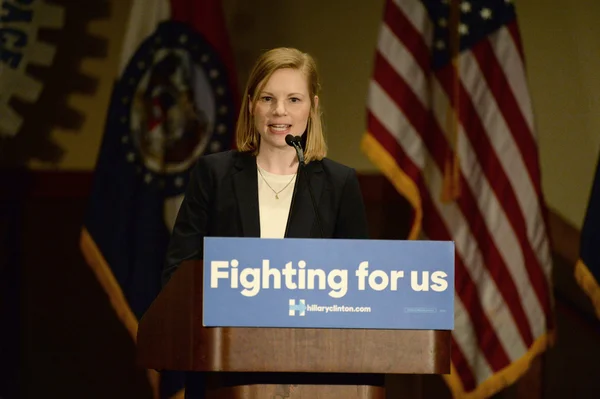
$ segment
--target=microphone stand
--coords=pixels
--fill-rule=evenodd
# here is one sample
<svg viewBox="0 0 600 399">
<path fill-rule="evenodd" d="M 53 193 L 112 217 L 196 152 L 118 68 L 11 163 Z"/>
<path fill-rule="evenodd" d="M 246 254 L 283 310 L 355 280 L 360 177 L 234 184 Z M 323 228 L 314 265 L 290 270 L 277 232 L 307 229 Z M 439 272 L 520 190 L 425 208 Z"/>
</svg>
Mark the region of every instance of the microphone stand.
<svg viewBox="0 0 600 399">
<path fill-rule="evenodd" d="M 303 151 L 299 143 L 300 139 L 299 136 L 292 141 L 291 139 L 291 145 L 295 148 L 298 158 L 302 175 L 306 181 L 308 188 L 314 212 L 319 230 L 322 238 L 324 238 L 324 234 L 320 217 L 314 196 L 310 182 L 310 181 L 305 170 L 305 163 Z M 289 144 L 288 140 L 285 141 Z"/>
</svg>

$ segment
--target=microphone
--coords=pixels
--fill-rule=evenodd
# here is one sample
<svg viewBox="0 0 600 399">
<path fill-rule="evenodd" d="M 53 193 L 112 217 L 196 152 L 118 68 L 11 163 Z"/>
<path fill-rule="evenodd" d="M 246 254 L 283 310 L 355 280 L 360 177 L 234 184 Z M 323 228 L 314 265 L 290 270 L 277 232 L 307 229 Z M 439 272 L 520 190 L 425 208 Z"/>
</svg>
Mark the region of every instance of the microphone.
<svg viewBox="0 0 600 399">
<path fill-rule="evenodd" d="M 294 147 L 296 151 L 300 164 L 303 166 L 305 165 L 303 150 L 300 143 L 301 143 L 301 138 L 298 136 L 294 136 L 290 134 L 288 134 L 285 138 L 286 143 L 290 146 Z"/>
<path fill-rule="evenodd" d="M 313 209 L 321 236 L 321 238 L 324 238 L 324 232 L 323 234 L 322 224 L 310 182 L 305 170 L 305 164 L 304 153 L 301 144 L 301 137 L 288 134 L 285 138 L 286 143 L 290 146 L 295 148 L 299 162 L 302 175 L 303 175 L 308 187 Z"/>
</svg>

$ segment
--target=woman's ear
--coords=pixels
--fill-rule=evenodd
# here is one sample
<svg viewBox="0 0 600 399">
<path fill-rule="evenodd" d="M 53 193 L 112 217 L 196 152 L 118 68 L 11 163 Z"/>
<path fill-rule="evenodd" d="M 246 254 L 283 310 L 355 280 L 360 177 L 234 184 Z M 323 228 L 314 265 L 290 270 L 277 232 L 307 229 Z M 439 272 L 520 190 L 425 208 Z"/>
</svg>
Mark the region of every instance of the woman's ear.
<svg viewBox="0 0 600 399">
<path fill-rule="evenodd" d="M 315 110 L 318 110 L 319 102 L 319 98 L 316 94 L 314 97 L 314 106 Z"/>
</svg>

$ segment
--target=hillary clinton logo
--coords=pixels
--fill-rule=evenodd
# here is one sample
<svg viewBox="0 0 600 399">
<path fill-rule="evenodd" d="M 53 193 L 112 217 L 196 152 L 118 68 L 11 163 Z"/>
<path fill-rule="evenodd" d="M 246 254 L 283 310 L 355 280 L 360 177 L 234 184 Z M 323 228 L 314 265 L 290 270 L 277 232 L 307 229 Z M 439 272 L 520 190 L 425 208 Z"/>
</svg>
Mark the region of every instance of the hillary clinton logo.
<svg viewBox="0 0 600 399">
<path fill-rule="evenodd" d="M 137 172 L 143 174 L 143 181 L 147 184 L 155 184 L 175 195 L 180 192 L 186 184 L 189 170 L 200 155 L 230 148 L 234 108 L 226 70 L 218 55 L 199 33 L 180 23 L 169 21 L 161 24 L 154 33 L 145 40 L 131 59 L 117 87 L 119 99 L 112 105 L 118 114 L 118 129 L 126 161 L 136 165 Z"/>
<path fill-rule="evenodd" d="M 298 305 L 294 299 L 289 299 L 289 316 L 295 316 L 297 312 L 299 316 L 305 316 L 306 306 L 305 301 L 304 299 L 300 299 Z"/>
</svg>

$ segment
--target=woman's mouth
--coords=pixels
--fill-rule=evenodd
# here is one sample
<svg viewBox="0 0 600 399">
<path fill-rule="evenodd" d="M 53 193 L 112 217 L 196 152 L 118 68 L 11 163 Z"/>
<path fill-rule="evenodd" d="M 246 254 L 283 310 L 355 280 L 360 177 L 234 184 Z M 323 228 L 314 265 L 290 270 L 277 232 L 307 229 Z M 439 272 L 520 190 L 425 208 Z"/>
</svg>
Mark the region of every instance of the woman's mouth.
<svg viewBox="0 0 600 399">
<path fill-rule="evenodd" d="M 286 133 L 290 131 L 291 125 L 289 124 L 269 124 L 268 126 L 270 131 L 277 134 Z"/>
</svg>

